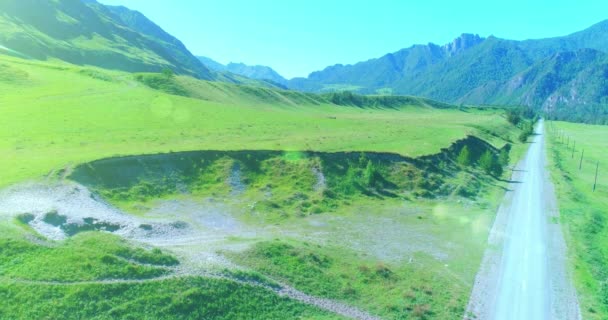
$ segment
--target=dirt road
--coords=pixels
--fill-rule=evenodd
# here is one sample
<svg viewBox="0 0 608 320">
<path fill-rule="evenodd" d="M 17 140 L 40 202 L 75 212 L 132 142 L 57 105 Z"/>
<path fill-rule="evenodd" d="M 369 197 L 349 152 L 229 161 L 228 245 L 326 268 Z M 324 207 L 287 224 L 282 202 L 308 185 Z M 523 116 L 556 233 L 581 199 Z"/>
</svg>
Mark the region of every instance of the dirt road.
<svg viewBox="0 0 608 320">
<path fill-rule="evenodd" d="M 522 320 L 529 319 L 581 319 L 575 292 L 572 286 L 566 264 L 566 248 L 560 226 L 557 222 L 557 213 L 555 195 L 545 165 L 544 123 L 541 119 L 536 129 L 525 158 L 514 171 L 511 188 L 498 212 L 489 240 L 490 247 L 485 254 L 480 272 L 477 277 L 465 319 L 495 319 L 499 320 L 514 319 Z"/>
</svg>

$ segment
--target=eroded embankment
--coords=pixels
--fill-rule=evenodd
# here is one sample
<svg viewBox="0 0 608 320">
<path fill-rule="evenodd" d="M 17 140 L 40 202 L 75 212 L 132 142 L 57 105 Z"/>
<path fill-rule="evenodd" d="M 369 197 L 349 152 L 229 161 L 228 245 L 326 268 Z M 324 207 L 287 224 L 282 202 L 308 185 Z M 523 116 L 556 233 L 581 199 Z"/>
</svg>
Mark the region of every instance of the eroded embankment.
<svg viewBox="0 0 608 320">
<path fill-rule="evenodd" d="M 283 215 L 304 215 L 331 211 L 343 201 L 361 196 L 381 199 L 386 197 L 410 199 L 419 197 L 436 198 L 455 194 L 466 197 L 474 198 L 483 187 L 483 176 L 464 185 L 455 181 L 455 176 L 463 169 L 453 161 L 464 146 L 469 148 L 472 163 L 476 162 L 484 152 L 489 151 L 496 156 L 499 151 L 481 139 L 470 136 L 456 142 L 438 154 L 416 158 L 410 158 L 391 153 L 347 152 L 324 153 L 318 152 L 248 150 L 240 151 L 198 151 L 101 159 L 75 167 L 69 178 L 87 187 L 111 202 L 131 202 L 144 201 L 169 195 L 190 194 L 206 196 L 242 197 L 255 201 L 256 210 L 260 212 L 279 212 Z"/>
</svg>

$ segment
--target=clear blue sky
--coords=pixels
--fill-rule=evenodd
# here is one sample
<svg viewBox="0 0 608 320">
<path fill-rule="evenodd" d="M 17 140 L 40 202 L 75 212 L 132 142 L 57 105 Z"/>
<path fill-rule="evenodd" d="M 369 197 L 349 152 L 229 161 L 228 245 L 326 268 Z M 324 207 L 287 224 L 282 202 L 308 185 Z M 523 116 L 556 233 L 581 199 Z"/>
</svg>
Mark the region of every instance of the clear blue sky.
<svg viewBox="0 0 608 320">
<path fill-rule="evenodd" d="M 269 65 L 286 77 L 305 76 L 311 72 L 338 63 L 347 64 L 369 59 L 415 44 L 433 42 L 439 44 L 447 43 L 462 33 L 477 33 L 484 37 L 490 35 L 517 40 L 565 35 L 585 28 L 608 17 L 608 0 L 584 0 L 574 1 L 552 0 L 520 0 L 502 1 L 480 0 L 457 1 L 449 0 L 371 0 L 367 1 L 345 0 L 99 0 L 104 4 L 123 5 L 141 12 L 164 29 L 184 42 L 191 52 L 197 55 L 205 55 L 223 63 L 234 62 Z"/>
</svg>

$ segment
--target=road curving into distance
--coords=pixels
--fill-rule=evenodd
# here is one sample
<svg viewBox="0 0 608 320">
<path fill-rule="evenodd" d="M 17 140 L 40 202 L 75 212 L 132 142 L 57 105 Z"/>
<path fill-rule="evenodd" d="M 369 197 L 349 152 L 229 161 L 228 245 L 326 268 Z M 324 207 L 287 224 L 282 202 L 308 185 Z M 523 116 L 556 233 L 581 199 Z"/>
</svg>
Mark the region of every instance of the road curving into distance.
<svg viewBox="0 0 608 320">
<path fill-rule="evenodd" d="M 536 134 L 532 136 L 530 146 L 524 159 L 514 171 L 509 191 L 497 214 L 489 239 L 489 247 L 485 253 L 481 268 L 477 276 L 465 319 L 525 320 L 560 319 L 580 319 L 580 313 L 574 288 L 571 283 L 566 263 L 566 248 L 560 226 L 556 223 L 558 214 L 554 191 L 545 166 L 546 157 L 543 119 L 536 127 Z"/>
</svg>

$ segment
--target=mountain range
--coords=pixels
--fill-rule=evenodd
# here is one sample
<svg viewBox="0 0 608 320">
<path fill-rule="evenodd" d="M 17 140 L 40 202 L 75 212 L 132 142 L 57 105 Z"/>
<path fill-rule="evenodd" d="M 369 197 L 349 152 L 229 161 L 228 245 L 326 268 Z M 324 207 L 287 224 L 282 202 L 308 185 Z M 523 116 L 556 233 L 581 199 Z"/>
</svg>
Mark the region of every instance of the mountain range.
<svg viewBox="0 0 608 320">
<path fill-rule="evenodd" d="M 293 89 L 314 92 L 348 90 L 368 94 L 383 94 L 416 95 L 451 103 L 471 104 L 520 105 L 541 108 L 548 113 L 561 117 L 583 114 L 575 116 L 581 120 L 590 121 L 598 114 L 607 115 L 606 106 L 608 97 L 606 53 L 608 49 L 608 19 L 577 33 L 561 37 L 521 41 L 507 40 L 491 36 L 487 38 L 465 33 L 447 45 L 415 45 L 381 57 L 350 65 L 335 65 L 312 73 L 306 78 L 296 78 L 289 81 L 288 86 Z"/>
<path fill-rule="evenodd" d="M 237 63 L 231 62 L 225 65 L 205 56 L 197 56 L 198 59 L 208 68 L 214 71 L 221 72 L 227 72 L 258 80 L 267 80 L 283 86 L 287 85 L 288 80 L 286 79 L 270 67 L 259 65 L 247 65 L 243 63 Z"/>
</svg>

